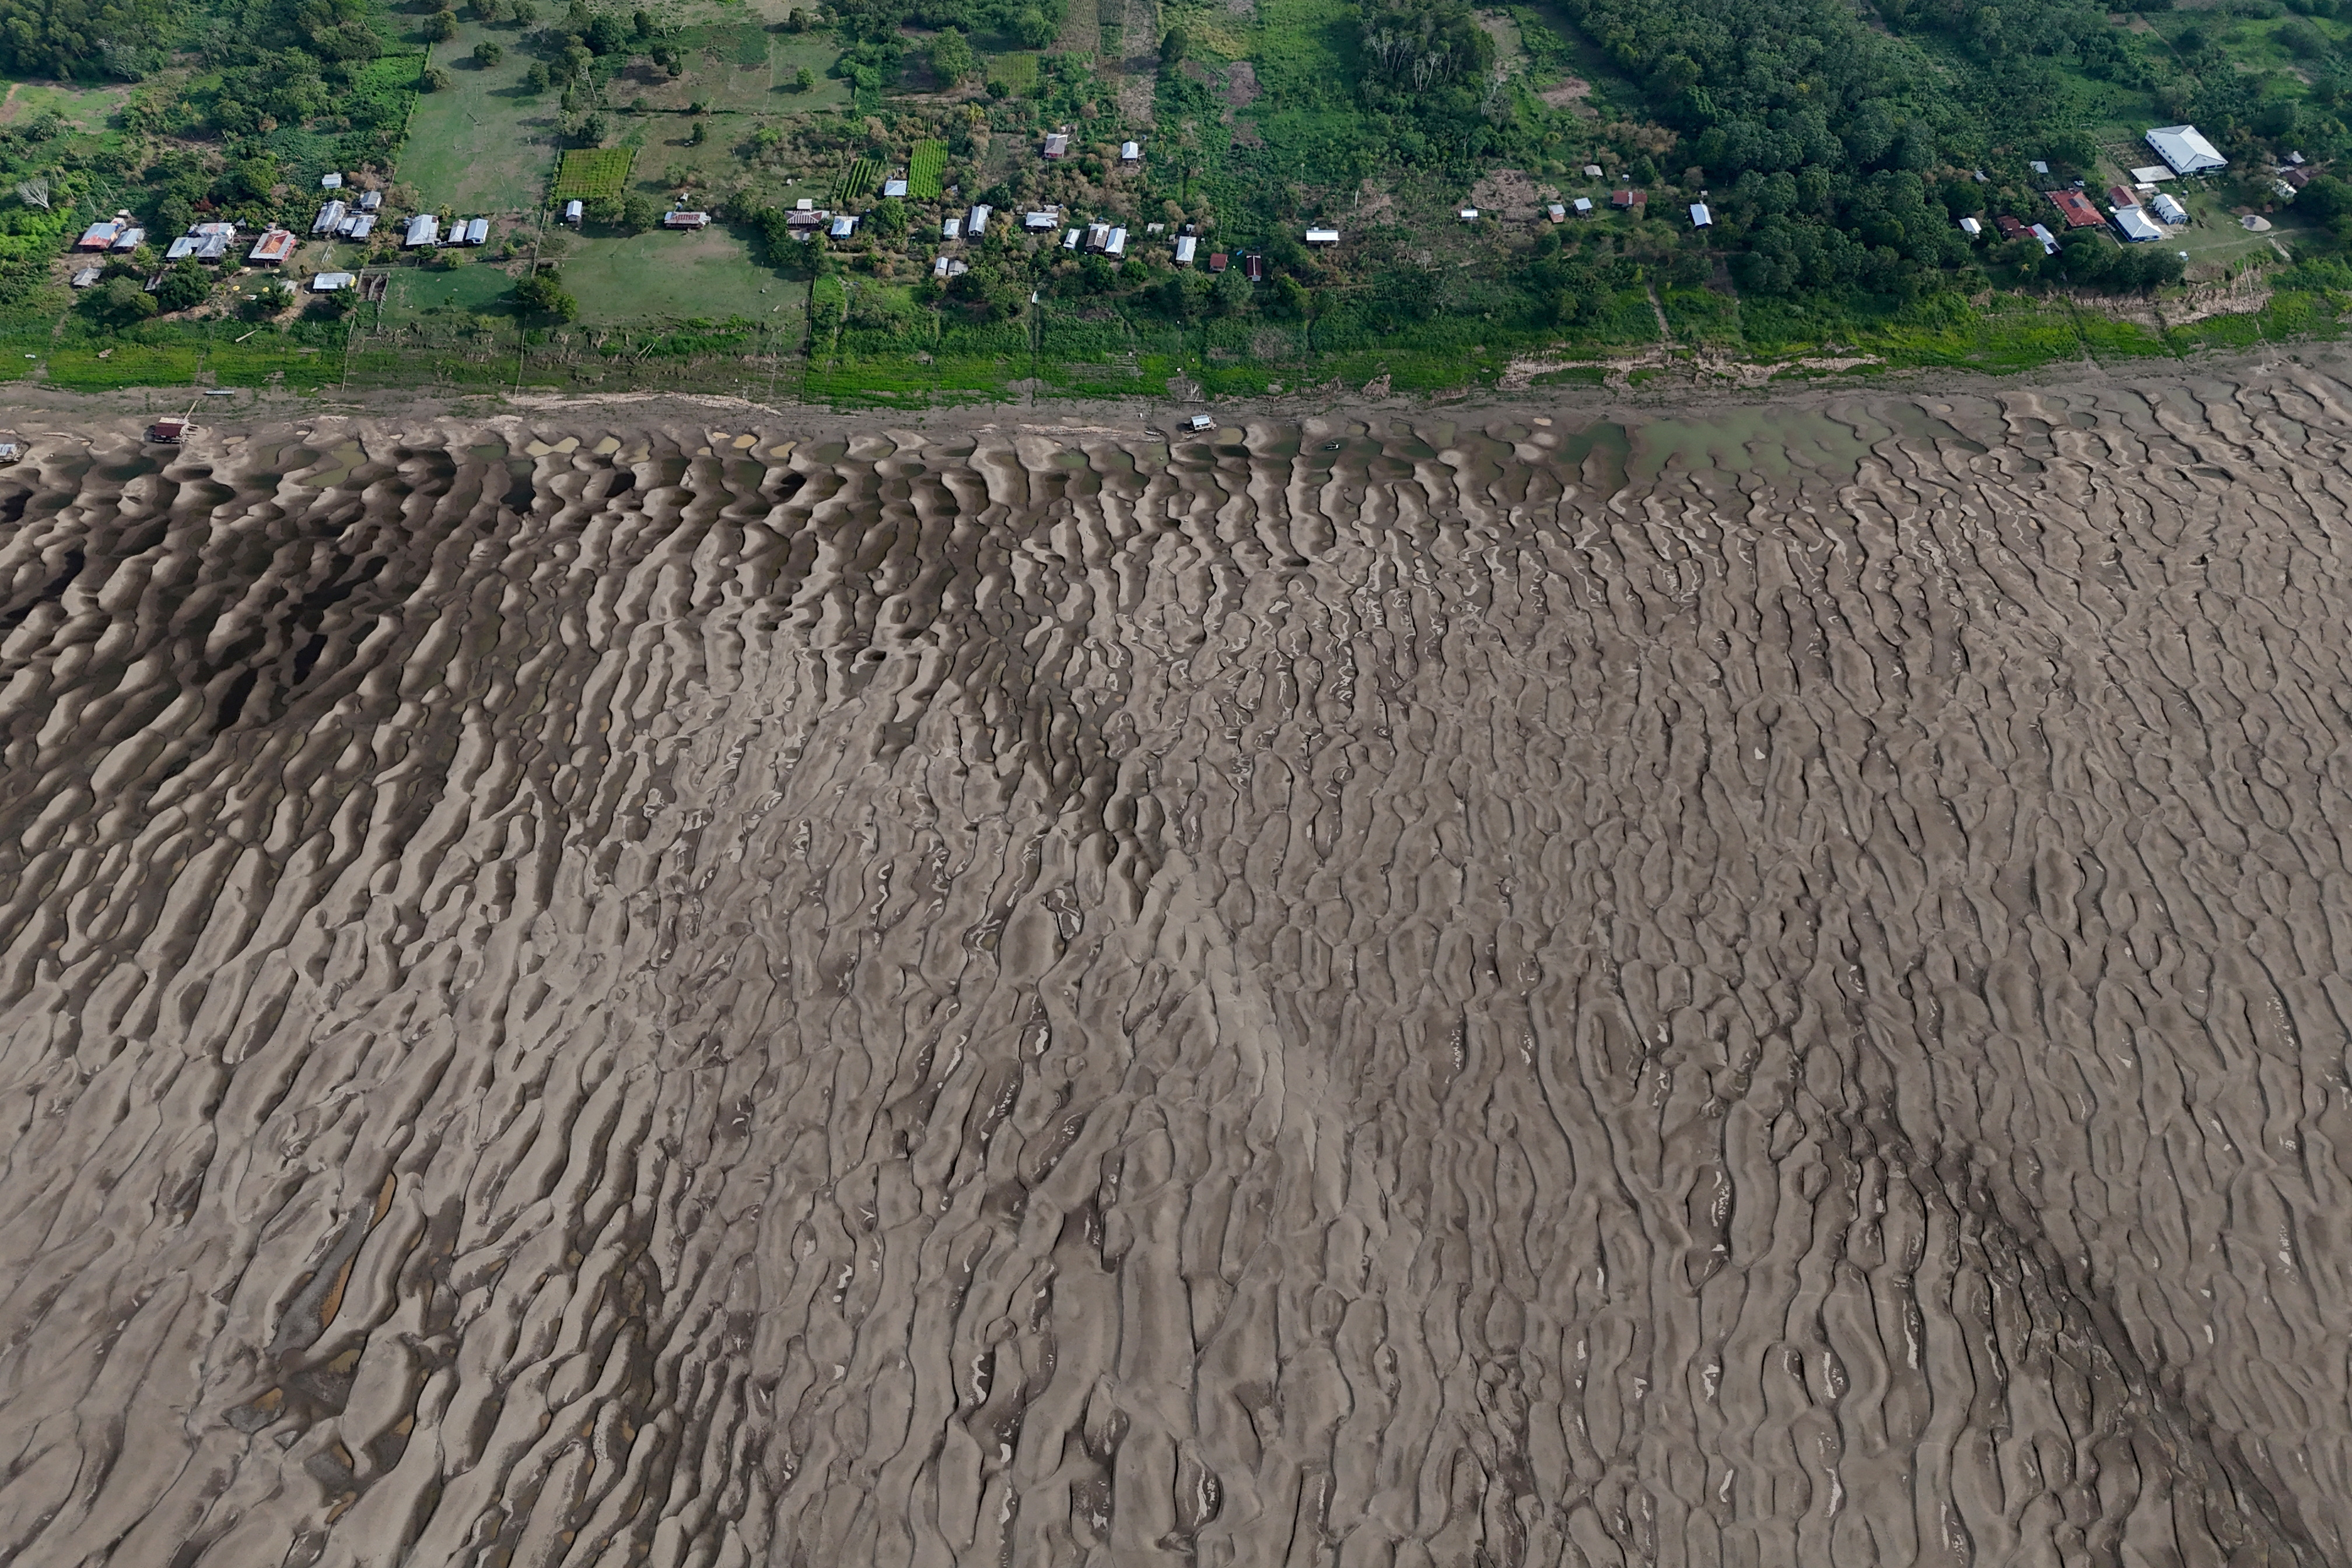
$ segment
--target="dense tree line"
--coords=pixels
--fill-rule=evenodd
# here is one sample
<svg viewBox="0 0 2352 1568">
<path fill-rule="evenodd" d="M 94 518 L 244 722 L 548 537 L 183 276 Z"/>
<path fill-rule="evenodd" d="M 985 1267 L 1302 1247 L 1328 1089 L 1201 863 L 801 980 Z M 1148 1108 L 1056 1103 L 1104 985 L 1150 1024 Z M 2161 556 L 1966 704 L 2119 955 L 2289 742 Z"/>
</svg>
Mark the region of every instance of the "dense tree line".
<svg viewBox="0 0 2352 1568">
<path fill-rule="evenodd" d="M 142 71 L 175 12 L 164 0 L 0 0 L 0 66 L 12 75 L 69 78 L 107 70 L 117 76 L 134 77 Z"/>
</svg>

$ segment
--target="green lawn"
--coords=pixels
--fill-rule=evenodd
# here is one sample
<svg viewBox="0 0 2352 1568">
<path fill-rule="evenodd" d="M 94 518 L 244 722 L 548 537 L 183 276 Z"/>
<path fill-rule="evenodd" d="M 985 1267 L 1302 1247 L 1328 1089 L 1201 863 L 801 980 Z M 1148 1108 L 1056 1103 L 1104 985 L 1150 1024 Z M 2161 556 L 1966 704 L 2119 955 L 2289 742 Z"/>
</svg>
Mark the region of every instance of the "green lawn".
<svg viewBox="0 0 2352 1568">
<path fill-rule="evenodd" d="M 446 312 L 499 313 L 510 310 L 514 279 L 499 264 L 470 262 L 448 272 L 404 268 L 394 270 L 383 306 L 386 321 Z"/>
<path fill-rule="evenodd" d="M 79 131 L 95 133 L 105 131 L 110 119 L 128 103 L 135 89 L 129 84 L 100 88 L 85 88 L 58 83 L 24 81 L 8 83 L 5 98 L 0 98 L 0 124 L 19 125 L 53 110 Z"/>
<path fill-rule="evenodd" d="M 530 211 L 545 197 L 556 152 L 559 95 L 551 91 L 534 98 L 521 92 L 521 79 L 530 62 L 514 28 L 467 22 L 453 42 L 434 46 L 432 58 L 452 77 L 448 89 L 419 97 L 397 173 L 399 181 L 415 188 L 424 206 L 481 215 Z M 478 68 L 469 56 L 476 44 L 488 38 L 507 49 L 506 59 L 495 68 Z"/>
<path fill-rule="evenodd" d="M 584 324 L 741 317 L 759 321 L 798 320 L 805 289 L 757 265 L 744 242 L 719 226 L 695 233 L 656 232 L 632 237 L 590 235 L 572 240 L 560 262 L 565 287 L 579 301 Z"/>
</svg>

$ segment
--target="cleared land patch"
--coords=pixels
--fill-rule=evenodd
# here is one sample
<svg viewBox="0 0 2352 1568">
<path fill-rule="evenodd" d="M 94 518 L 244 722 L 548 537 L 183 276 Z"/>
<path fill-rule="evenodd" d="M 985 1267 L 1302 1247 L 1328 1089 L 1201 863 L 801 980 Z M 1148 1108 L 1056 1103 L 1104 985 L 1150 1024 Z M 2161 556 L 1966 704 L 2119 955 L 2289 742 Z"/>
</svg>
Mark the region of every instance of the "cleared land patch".
<svg viewBox="0 0 2352 1568">
<path fill-rule="evenodd" d="M 559 262 L 565 287 L 581 304 L 583 322 L 595 324 L 744 317 L 771 326 L 798 320 L 804 289 L 757 265 L 745 243 L 721 226 L 695 233 L 659 231 L 631 237 L 590 235 L 572 242 Z"/>
<path fill-rule="evenodd" d="M 514 28 L 466 23 L 454 41 L 435 47 L 433 60 L 448 73 L 449 86 L 418 96 L 398 165 L 398 179 L 414 188 L 426 207 L 503 211 L 526 210 L 540 202 L 558 141 L 559 95 L 553 90 L 536 96 L 524 91 L 523 79 L 530 60 Z M 485 68 L 471 59 L 472 49 L 482 41 L 497 42 L 506 52 L 501 65 Z"/>
</svg>

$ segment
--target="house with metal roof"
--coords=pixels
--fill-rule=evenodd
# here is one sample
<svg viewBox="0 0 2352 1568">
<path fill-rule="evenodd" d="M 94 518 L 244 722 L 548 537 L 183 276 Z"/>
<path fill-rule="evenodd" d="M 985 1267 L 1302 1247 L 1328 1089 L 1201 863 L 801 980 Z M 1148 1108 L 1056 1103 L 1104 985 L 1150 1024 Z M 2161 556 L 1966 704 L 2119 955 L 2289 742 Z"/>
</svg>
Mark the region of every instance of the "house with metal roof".
<svg viewBox="0 0 2352 1568">
<path fill-rule="evenodd" d="M 421 247 L 437 243 L 439 237 L 439 226 L 437 216 L 429 213 L 413 216 L 406 225 L 404 238 L 404 245 L 408 247 Z"/>
<path fill-rule="evenodd" d="M 312 279 L 309 288 L 315 293 L 329 293 L 351 289 L 356 286 L 356 275 L 347 271 L 338 271 L 319 274 Z"/>
<path fill-rule="evenodd" d="M 2070 189 L 2046 191 L 2046 195 L 2058 209 L 2069 228 L 2103 226 L 2105 221 L 2090 200 L 2083 192 Z"/>
<path fill-rule="evenodd" d="M 2115 226 L 2126 242 L 2137 242 L 2163 238 L 2163 229 L 2137 205 L 2114 207 L 2111 214 Z"/>
<path fill-rule="evenodd" d="M 855 232 L 859 220 L 856 216 L 844 214 L 834 216 L 827 234 L 831 239 L 843 239 L 851 237 Z"/>
<path fill-rule="evenodd" d="M 1705 228 L 1712 226 L 1712 217 L 1708 206 L 1704 202 L 1690 204 L 1689 210 L 1690 220 L 1694 228 Z"/>
<path fill-rule="evenodd" d="M 708 213 L 697 210 L 674 210 L 664 215 L 662 222 L 664 227 L 675 230 L 698 231 L 709 226 L 712 220 Z M 856 219 L 849 220 L 854 227 Z"/>
<path fill-rule="evenodd" d="M 1192 264 L 1196 253 L 1197 240 L 1194 237 L 1183 236 L 1174 240 L 1173 259 L 1175 266 L 1188 267 Z"/>
<path fill-rule="evenodd" d="M 2185 124 L 2149 130 L 2143 138 L 2174 173 L 2182 175 L 2226 169 L 2227 160 L 2194 125 Z"/>
<path fill-rule="evenodd" d="M 347 205 L 340 199 L 326 202 L 316 215 L 310 232 L 315 235 L 331 233 L 335 230 L 348 214 Z"/>
<path fill-rule="evenodd" d="M 1047 159 L 1060 159 L 1067 155 L 1069 137 L 1066 133 L 1056 132 L 1048 134 L 1045 139 L 1043 148 L 1043 156 Z"/>
</svg>

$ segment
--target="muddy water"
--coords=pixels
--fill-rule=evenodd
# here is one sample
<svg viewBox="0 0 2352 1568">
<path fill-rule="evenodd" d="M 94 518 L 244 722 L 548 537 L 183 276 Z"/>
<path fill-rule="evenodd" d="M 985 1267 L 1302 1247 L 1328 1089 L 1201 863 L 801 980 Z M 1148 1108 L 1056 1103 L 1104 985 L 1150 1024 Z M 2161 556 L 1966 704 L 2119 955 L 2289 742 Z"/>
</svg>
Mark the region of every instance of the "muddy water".
<svg viewBox="0 0 2352 1568">
<path fill-rule="evenodd" d="M 0 491 L 0 1561 L 35 1564 L 1372 1564 L 2340 1563 L 2352 1554 L 2352 1167 L 2346 1076 L 2350 391 L 2316 368 L 2153 384 L 1832 402 L 1669 421 L 1273 424 L 1197 442 L 1006 427 L 832 439 L 604 426 L 264 430 L 152 463 L 119 434 L 51 444 Z"/>
</svg>

